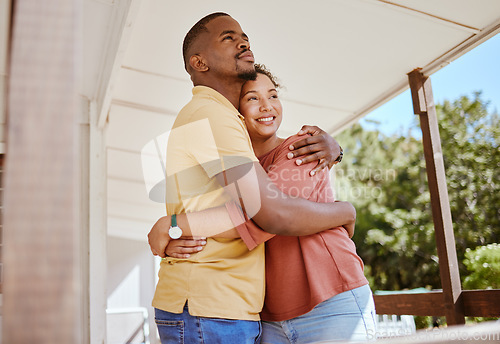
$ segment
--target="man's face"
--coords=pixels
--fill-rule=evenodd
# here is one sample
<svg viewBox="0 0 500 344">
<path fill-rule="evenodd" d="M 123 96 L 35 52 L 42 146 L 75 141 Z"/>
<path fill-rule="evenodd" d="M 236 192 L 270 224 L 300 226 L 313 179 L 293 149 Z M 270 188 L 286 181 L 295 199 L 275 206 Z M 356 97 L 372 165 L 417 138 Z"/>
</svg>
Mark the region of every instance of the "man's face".
<svg viewBox="0 0 500 344">
<path fill-rule="evenodd" d="M 253 54 L 250 50 L 250 45 L 248 37 L 242 30 L 238 22 L 229 16 L 222 16 L 214 19 L 205 26 L 210 32 L 200 39 L 208 39 L 202 53 L 206 60 L 210 71 L 218 73 L 223 77 L 233 77 L 237 76 L 244 80 L 254 80 L 256 76 L 254 64 L 254 58 Z"/>
</svg>

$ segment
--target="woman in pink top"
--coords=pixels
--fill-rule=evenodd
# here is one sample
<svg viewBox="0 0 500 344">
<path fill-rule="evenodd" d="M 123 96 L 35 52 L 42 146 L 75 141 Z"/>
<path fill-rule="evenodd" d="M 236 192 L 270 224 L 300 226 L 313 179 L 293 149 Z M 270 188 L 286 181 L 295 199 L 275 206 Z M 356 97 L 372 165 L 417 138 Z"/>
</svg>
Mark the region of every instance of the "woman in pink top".
<svg viewBox="0 0 500 344">
<path fill-rule="evenodd" d="M 342 340 L 365 341 L 375 337 L 375 311 L 372 294 L 363 272 L 363 264 L 356 252 L 356 248 L 345 227 L 337 227 L 326 231 L 304 237 L 276 236 L 266 242 L 266 297 L 261 317 L 263 321 L 263 332 L 262 343 L 309 343 L 327 340 Z M 307 165 L 296 165 L 294 161 L 287 159 L 288 147 L 302 138 L 296 134 L 284 140 L 276 135 L 282 119 L 282 106 L 278 96 L 279 85 L 269 71 L 263 66 L 257 65 L 257 80 L 244 83 L 240 100 L 240 112 L 244 117 L 254 150 L 262 165 L 272 179 L 285 194 L 319 202 L 334 202 L 334 197 L 329 178 L 329 171 L 325 169 L 311 177 L 308 172 L 312 167 Z"/>
<path fill-rule="evenodd" d="M 375 338 L 375 309 L 372 294 L 363 272 L 363 264 L 349 235 L 353 230 L 352 226 L 335 227 L 316 234 L 301 237 L 283 236 L 275 236 L 266 242 L 266 293 L 264 307 L 261 314 L 263 325 L 262 343 L 311 343 L 321 341 L 366 341 Z M 329 171 L 325 168 L 311 177 L 310 172 L 314 163 L 297 165 L 295 161 L 287 158 L 289 146 L 304 137 L 295 135 L 285 139 L 277 137 L 277 132 L 282 120 L 282 106 L 278 96 L 279 85 L 269 71 L 263 65 L 256 65 L 257 77 L 256 81 L 247 81 L 242 88 L 239 111 L 244 117 L 256 156 L 272 180 L 285 194 L 318 202 L 335 202 L 329 178 Z M 174 245 L 169 245 L 170 252 L 174 252 Z M 256 226 L 249 220 L 247 226 Z"/>
</svg>

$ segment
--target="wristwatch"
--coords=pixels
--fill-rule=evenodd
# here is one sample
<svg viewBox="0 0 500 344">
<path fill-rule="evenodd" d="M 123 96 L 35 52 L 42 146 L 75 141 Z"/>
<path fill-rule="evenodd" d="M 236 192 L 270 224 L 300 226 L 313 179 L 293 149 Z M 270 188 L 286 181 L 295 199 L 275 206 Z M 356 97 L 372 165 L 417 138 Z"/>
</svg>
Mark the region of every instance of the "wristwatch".
<svg viewBox="0 0 500 344">
<path fill-rule="evenodd" d="M 336 160 L 335 159 L 334 164 L 337 164 L 341 162 L 343 157 L 343 151 L 342 147 L 339 146 L 340 150 L 340 153 Z"/>
<path fill-rule="evenodd" d="M 171 217 L 171 225 L 169 229 L 169 235 L 171 239 L 178 239 L 182 236 L 183 232 L 181 228 L 177 226 L 177 223 L 176 214 L 173 214 Z"/>
</svg>

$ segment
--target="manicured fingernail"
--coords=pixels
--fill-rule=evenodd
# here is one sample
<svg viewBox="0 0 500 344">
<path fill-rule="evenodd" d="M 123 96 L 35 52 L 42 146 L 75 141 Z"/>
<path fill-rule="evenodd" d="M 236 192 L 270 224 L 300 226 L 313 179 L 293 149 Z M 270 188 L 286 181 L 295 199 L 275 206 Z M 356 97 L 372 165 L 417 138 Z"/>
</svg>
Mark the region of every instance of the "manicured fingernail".
<svg viewBox="0 0 500 344">
<path fill-rule="evenodd" d="M 290 150 L 294 150 L 294 146 L 292 145 L 290 145 L 289 148 Z"/>
<path fill-rule="evenodd" d="M 202 247 L 197 247 L 196 250 L 198 251 L 200 251 L 204 248 Z"/>
<path fill-rule="evenodd" d="M 294 157 L 293 153 L 288 153 L 287 155 L 288 159 L 292 159 Z"/>
<path fill-rule="evenodd" d="M 206 241 L 202 241 L 201 244 L 202 245 L 206 245 Z"/>
<path fill-rule="evenodd" d="M 206 237 L 200 237 L 201 240 L 206 240 Z"/>
<path fill-rule="evenodd" d="M 310 175 L 311 173 L 311 176 L 314 176 L 316 172 L 315 171 L 311 171 Z"/>
<path fill-rule="evenodd" d="M 302 135 L 304 133 L 303 130 L 300 130 L 298 133 L 298 135 Z"/>
<path fill-rule="evenodd" d="M 184 258 L 188 258 L 191 256 L 189 254 L 185 254 L 184 257 Z"/>
<path fill-rule="evenodd" d="M 296 162 L 297 165 L 301 165 L 302 164 L 302 160 L 301 159 L 297 159 Z"/>
</svg>

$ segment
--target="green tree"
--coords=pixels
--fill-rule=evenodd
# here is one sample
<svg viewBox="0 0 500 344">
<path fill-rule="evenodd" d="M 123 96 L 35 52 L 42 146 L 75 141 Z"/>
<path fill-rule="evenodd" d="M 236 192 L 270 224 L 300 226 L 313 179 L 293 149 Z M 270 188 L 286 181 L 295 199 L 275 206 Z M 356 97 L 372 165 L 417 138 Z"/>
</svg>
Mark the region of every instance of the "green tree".
<svg viewBox="0 0 500 344">
<path fill-rule="evenodd" d="M 357 208 L 356 233 L 354 237 L 359 253 L 366 265 L 366 273 L 374 289 L 398 290 L 418 287 L 441 288 L 438 262 L 422 144 L 420 140 L 408 135 L 385 136 L 377 130 L 365 130 L 358 123 L 337 137 L 344 149 L 345 155 L 344 162 L 335 169 L 338 199 L 351 201 Z M 464 265 L 465 249 L 500 241 L 500 188 L 499 181 L 500 153 L 499 149 L 500 131 L 499 118 L 496 113 L 488 114 L 487 103 L 481 100 L 479 93 L 475 93 L 472 98 L 462 97 L 452 103 L 447 101 L 437 107 L 450 202 L 462 278 L 466 278 L 470 273 Z"/>
<path fill-rule="evenodd" d="M 466 251 L 464 263 L 470 273 L 464 280 L 464 287 L 468 289 L 490 289 L 494 288 L 496 289 L 500 288 L 500 245 L 496 243 L 478 247 L 472 250 L 468 248 Z"/>
<path fill-rule="evenodd" d="M 481 101 L 479 93 L 475 93 L 472 100 L 467 97 L 463 97 L 452 103 L 446 102 L 438 108 L 440 117 L 440 131 L 443 147 L 445 167 L 447 171 L 448 190 L 450 197 L 450 202 L 455 228 L 457 245 L 460 249 L 460 257 L 463 258 L 467 247 L 472 248 L 490 243 L 498 242 L 500 238 L 500 146 L 500 120 L 497 114 L 488 115 L 485 102 Z"/>
<path fill-rule="evenodd" d="M 496 243 L 483 246 L 479 246 L 474 249 L 466 248 L 464 263 L 469 273 L 464 279 L 463 288 L 472 290 L 473 289 L 496 289 L 500 288 L 500 245 Z M 494 318 L 474 317 L 470 319 L 475 322 L 480 321 L 486 321 L 496 319 Z"/>
</svg>

